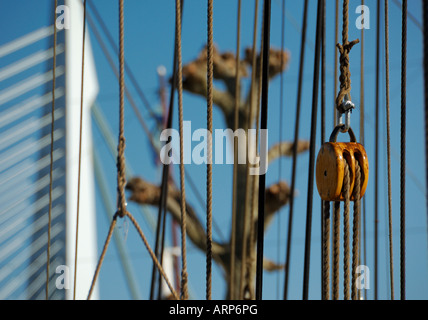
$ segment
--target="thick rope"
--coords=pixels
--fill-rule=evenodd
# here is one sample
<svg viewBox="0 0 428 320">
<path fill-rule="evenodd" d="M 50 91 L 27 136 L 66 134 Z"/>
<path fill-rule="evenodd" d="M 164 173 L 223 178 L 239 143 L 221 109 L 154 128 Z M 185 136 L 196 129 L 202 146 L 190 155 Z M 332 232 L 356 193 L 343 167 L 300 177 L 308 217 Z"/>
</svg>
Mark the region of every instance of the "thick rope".
<svg viewBox="0 0 428 320">
<path fill-rule="evenodd" d="M 170 290 L 173 296 L 177 301 L 179 298 L 177 293 L 176 293 L 160 263 L 156 257 L 147 240 L 141 228 L 138 223 L 132 215 L 126 210 L 125 214 L 131 221 L 134 225 L 149 253 L 154 263 L 155 264 Z M 88 295 L 87 300 L 90 300 L 97 279 L 109 245 L 117 222 L 117 218 L 120 216 L 119 212 L 116 212 L 110 225 L 110 226 L 106 241 L 105 241 L 101 255 L 97 264 L 96 270 L 94 275 Z"/>
<path fill-rule="evenodd" d="M 165 272 L 155 255 L 150 246 L 141 228 L 133 216 L 128 212 L 127 211 L 126 215 L 131 221 L 134 225 L 149 253 L 151 257 L 155 263 L 159 271 L 163 277 L 167 284 L 173 296 L 177 301 L 179 298 L 178 294 L 176 293 Z"/>
<path fill-rule="evenodd" d="M 91 285 L 88 295 L 87 300 L 90 300 L 91 296 L 92 296 L 93 290 L 101 268 L 108 247 L 110 243 L 111 238 L 113 234 L 114 229 L 117 222 L 118 212 L 116 212 L 110 225 L 108 234 L 106 240 L 104 244 L 103 249 L 96 268 Z"/>
<path fill-rule="evenodd" d="M 176 34 L 177 56 L 178 68 L 177 72 L 178 80 L 178 96 L 179 118 L 180 144 L 180 179 L 181 201 L 181 238 L 182 262 L 181 299 L 188 300 L 188 290 L 187 286 L 188 280 L 187 268 L 186 249 L 186 214 L 185 183 L 184 160 L 183 121 L 183 110 L 182 93 L 183 89 L 182 74 L 182 65 L 181 42 L 181 4 L 180 0 L 176 0 Z"/>
<path fill-rule="evenodd" d="M 349 291 L 350 263 L 349 236 L 350 238 L 349 229 L 350 203 L 350 183 L 351 185 L 350 176 L 350 169 L 348 164 L 345 159 L 345 171 L 342 192 L 344 199 L 344 256 L 343 260 L 344 266 L 344 300 L 349 300 Z"/>
<path fill-rule="evenodd" d="M 330 224 L 330 201 L 323 201 L 323 216 L 324 224 L 323 233 L 324 231 L 323 240 L 323 300 L 330 300 L 329 294 L 330 288 L 329 284 L 330 280 Z"/>
<path fill-rule="evenodd" d="M 387 142 L 387 163 L 388 171 L 387 175 L 388 185 L 388 207 L 389 229 L 389 245 L 390 267 L 390 276 L 391 296 L 391 300 L 394 300 L 393 260 L 393 251 L 392 228 L 392 204 L 391 181 L 391 167 L 390 144 L 390 100 L 389 69 L 389 23 L 388 4 L 388 0 L 385 0 L 385 42 L 386 84 L 386 102 Z"/>
<path fill-rule="evenodd" d="M 362 176 L 361 175 L 361 169 L 357 160 L 356 163 L 355 180 L 353 193 L 354 201 L 354 206 L 353 229 L 353 234 L 352 257 L 352 286 L 351 284 L 352 292 L 352 300 L 358 300 L 358 292 L 356 284 L 357 277 L 357 273 L 356 271 L 359 264 L 359 237 L 360 219 L 361 203 L 360 196 Z"/>
<path fill-rule="evenodd" d="M 336 45 L 338 42 L 338 35 L 339 15 L 339 0 L 336 0 L 335 7 L 335 40 L 334 44 Z M 337 70 L 338 62 L 337 64 L 338 56 L 338 51 L 334 49 L 334 89 L 333 87 L 334 92 L 333 92 L 335 97 L 336 96 L 337 84 Z M 334 111 L 334 120 L 333 118 L 334 127 L 336 127 L 337 123 L 337 118 L 336 113 L 337 115 L 337 109 L 333 107 Z"/>
<path fill-rule="evenodd" d="M 212 220 L 212 140 L 213 122 L 212 118 L 213 106 L 213 0 L 208 0 L 207 21 L 207 129 L 210 134 L 208 136 L 207 165 L 207 233 L 206 278 L 206 299 L 211 301 L 212 256 L 212 234 L 211 230 Z"/>
<path fill-rule="evenodd" d="M 340 254 L 340 201 L 334 202 L 333 223 L 333 277 L 332 282 L 333 286 L 332 290 L 333 300 L 339 300 L 339 266 L 340 260 L 339 262 Z"/>
<path fill-rule="evenodd" d="M 350 101 L 351 99 L 350 93 L 351 89 L 351 74 L 349 68 L 349 53 L 352 48 L 355 44 L 359 43 L 358 39 L 354 40 L 351 42 L 348 41 L 348 27 L 349 21 L 348 15 L 349 1 L 345 0 L 343 2 L 343 17 L 342 40 L 342 45 L 338 43 L 337 45 L 340 55 L 340 90 L 336 99 L 336 109 L 341 113 L 345 113 L 342 107 L 342 103 L 346 94 L 348 97 Z"/>
<path fill-rule="evenodd" d="M 55 110 L 55 99 L 56 77 L 56 57 L 57 35 L 57 29 L 55 23 L 53 25 L 54 30 L 53 57 L 52 80 L 52 98 L 51 121 L 51 130 L 50 153 L 50 165 L 49 198 L 48 221 L 48 230 L 47 253 L 46 276 L 46 300 L 50 299 L 49 298 L 49 285 L 50 263 L 50 254 L 51 232 L 52 210 L 52 200 L 53 178 L 53 169 L 54 135 L 54 124 L 55 118 L 54 114 Z M 54 5 L 54 13 L 57 6 L 57 0 L 55 0 Z"/>
<path fill-rule="evenodd" d="M 406 76 L 407 72 L 406 68 L 407 60 L 407 0 L 403 0 L 402 7 L 402 49 L 401 72 L 401 135 L 400 140 L 401 144 L 400 167 L 400 296 L 401 300 L 406 300 L 406 292 L 405 259 L 406 255 L 405 238 L 405 217 L 406 181 L 405 177 L 406 159 Z"/>
<path fill-rule="evenodd" d="M 82 54 L 81 77 L 81 85 L 80 118 L 80 126 L 79 141 L 78 170 L 77 193 L 77 200 L 76 207 L 77 205 L 76 220 L 75 245 L 75 252 L 74 275 L 74 281 L 73 300 L 77 299 L 76 298 L 77 274 L 77 267 L 78 245 L 79 224 L 80 202 L 80 191 L 81 169 L 82 141 L 83 121 L 83 103 L 84 79 L 85 45 L 86 23 L 86 0 L 84 0 L 83 5 L 83 17 Z"/>
<path fill-rule="evenodd" d="M 88 300 L 90 299 L 103 261 L 117 221 L 118 216 L 123 217 L 127 216 L 135 226 L 149 253 L 165 280 L 175 299 L 179 299 L 156 256 L 150 247 L 140 227 L 134 217 L 126 210 L 125 187 L 126 182 L 125 169 L 125 161 L 124 152 L 125 148 L 124 127 L 124 89 L 125 85 L 124 80 L 124 7 L 123 9 L 124 0 L 120 0 L 119 5 L 119 61 L 120 73 L 119 82 L 120 92 L 119 119 L 119 139 L 118 146 L 117 167 L 118 171 L 117 174 L 118 209 L 113 218 L 102 253 L 98 262 L 97 266 L 91 286 L 88 296 Z M 181 63 L 180 58 L 178 63 Z"/>
</svg>

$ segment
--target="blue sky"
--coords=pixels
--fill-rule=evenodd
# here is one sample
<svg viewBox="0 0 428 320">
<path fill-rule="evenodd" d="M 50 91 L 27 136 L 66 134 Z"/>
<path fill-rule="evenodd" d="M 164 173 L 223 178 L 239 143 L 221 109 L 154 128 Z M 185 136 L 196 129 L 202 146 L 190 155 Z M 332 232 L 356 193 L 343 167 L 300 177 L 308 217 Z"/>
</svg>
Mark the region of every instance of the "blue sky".
<svg viewBox="0 0 428 320">
<path fill-rule="evenodd" d="M 407 188 L 406 193 L 407 231 L 407 298 L 412 299 L 428 299 L 427 231 L 423 110 L 422 32 L 416 24 L 408 19 L 407 116 Z M 152 107 L 159 107 L 159 82 L 156 70 L 161 64 L 167 68 L 167 76 L 171 75 L 173 53 L 175 8 L 173 0 L 126 0 L 125 5 L 125 58 Z M 401 10 L 394 1 L 389 1 L 391 138 L 393 241 L 395 296 L 399 299 L 399 272 L 400 142 Z M 374 269 L 373 250 L 374 192 L 374 158 L 376 19 L 376 0 L 365 0 L 370 10 L 370 29 L 365 30 L 365 145 L 371 168 L 369 182 L 366 192 L 367 224 L 367 262 L 373 281 Z M 389 271 L 387 215 L 385 89 L 385 58 L 383 18 L 382 19 L 380 101 L 379 232 L 379 298 L 389 299 Z M 286 1 L 285 46 L 292 56 L 283 80 L 284 103 L 283 134 L 284 140 L 293 140 L 299 60 L 303 1 Z M 302 299 L 303 269 L 309 154 L 298 156 L 296 187 L 298 191 L 294 209 L 293 237 L 289 297 L 293 299 Z M 161 167 L 155 166 L 148 141 L 128 102 L 125 115 L 126 157 L 135 173 L 154 183 L 160 183 Z M 195 59 L 206 42 L 206 1 L 186 0 L 184 6 L 182 41 L 183 64 Z M 118 128 L 118 84 L 98 43 L 90 29 L 100 90 L 97 100 L 116 137 Z M 309 140 L 312 93 L 316 11 L 316 0 L 310 0 L 300 125 L 300 138 Z M 232 165 L 213 165 L 213 211 L 215 223 L 221 226 L 223 235 L 228 239 L 231 222 Z M 119 221 L 118 228 L 123 234 L 142 299 L 148 298 L 152 264 L 149 256 L 129 221 Z M 237 1 L 214 0 L 214 42 L 220 51 L 236 51 L 236 29 Z M 99 280 L 102 299 L 131 299 L 120 264 L 116 246 L 112 242 L 102 268 Z M 326 137 L 333 130 L 333 111 L 335 94 L 333 86 L 335 0 L 326 0 L 327 7 L 326 44 Z M 285 206 L 277 216 L 265 236 L 265 256 L 271 260 L 284 262 L 289 207 Z M 320 299 L 320 238 L 319 197 L 315 187 L 313 215 L 309 299 Z M 205 296 L 205 256 L 188 241 L 188 262 L 191 297 L 202 300 Z M 93 124 L 95 152 L 99 155 L 111 197 L 115 200 L 116 166 L 95 124 Z M 278 77 L 271 82 L 269 89 L 269 146 L 279 141 L 280 82 Z M 206 101 L 202 98 L 186 93 L 183 98 L 184 108 L 184 120 L 192 122 L 192 128 L 206 128 Z M 356 109 L 352 115 L 352 126 L 359 137 L 360 73 L 360 44 L 351 50 L 352 96 Z M 118 10 L 117 1 L 92 0 L 116 42 L 118 33 Z M 241 52 L 252 45 L 254 0 L 242 2 Z M 264 299 L 281 299 L 283 294 L 284 273 L 264 273 Z M 287 158 L 270 164 L 266 177 L 268 186 L 278 181 L 278 166 L 281 165 L 281 179 L 291 182 L 291 159 Z M 271 45 L 278 48 L 281 44 L 281 0 L 272 0 Z M 99 193 L 97 197 L 98 249 L 102 249 L 110 222 L 106 217 Z M 205 199 L 205 167 L 192 164 L 185 166 Z M 213 267 L 213 299 L 224 299 L 225 287 L 220 267 Z M 354 25 L 359 15 L 355 11 L 360 1 L 350 1 L 349 20 L 349 40 L 360 38 L 360 31 Z M 31 31 L 31 21 L 24 21 L 9 34 L 2 34 L 0 44 L 10 41 L 15 33 L 21 35 Z M 409 1 L 408 11 L 421 23 L 421 0 Z M 154 124 L 127 78 L 127 84 L 150 127 Z M 197 210 L 200 217 L 205 215 L 190 187 L 186 184 L 187 199 Z M 154 245 L 154 234 L 141 215 L 138 217 L 150 243 Z M 219 110 L 215 108 L 213 128 L 222 128 L 226 126 Z M 39 1 L 42 5 L 36 8 L 45 16 L 50 1 Z M 320 116 L 318 119 L 316 153 L 320 146 Z M 129 203 L 129 211 L 139 214 L 135 204 Z M 373 283 L 367 294 L 370 300 L 374 294 Z M 178 182 L 178 166 L 174 166 L 174 174 Z M 7 19 L 0 22 L 1 30 L 7 25 Z M 214 228 L 214 239 L 222 239 Z M 158 214 L 156 209 L 148 208 L 152 215 Z M 174 118 L 174 127 L 178 129 L 178 119 Z"/>
</svg>

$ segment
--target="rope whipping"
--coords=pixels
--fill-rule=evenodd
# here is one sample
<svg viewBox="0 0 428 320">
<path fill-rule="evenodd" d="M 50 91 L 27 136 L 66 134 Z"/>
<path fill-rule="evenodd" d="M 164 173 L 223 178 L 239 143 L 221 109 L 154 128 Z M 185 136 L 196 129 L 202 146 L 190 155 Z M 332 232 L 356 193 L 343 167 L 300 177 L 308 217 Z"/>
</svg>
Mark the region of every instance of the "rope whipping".
<svg viewBox="0 0 428 320">
<path fill-rule="evenodd" d="M 349 53 L 352 48 L 355 44 L 359 43 L 358 39 L 349 42 L 348 39 L 349 17 L 348 18 L 349 0 L 343 0 L 343 15 L 342 38 L 342 45 L 338 43 L 336 45 L 339 51 L 340 55 L 340 75 L 339 79 L 340 83 L 340 89 L 336 99 L 336 108 L 341 114 L 345 112 L 342 103 L 346 95 L 350 101 L 352 96 L 350 95 L 351 87 L 351 74 L 349 68 Z"/>
<path fill-rule="evenodd" d="M 263 31 L 264 35 L 263 46 L 263 60 L 262 81 L 261 104 L 261 111 L 260 130 L 267 130 L 268 105 L 268 93 L 269 71 L 270 38 L 271 7 L 271 0 L 264 0 L 264 24 Z M 258 213 L 257 236 L 257 249 L 256 272 L 256 300 L 262 300 L 263 261 L 264 228 L 265 200 L 265 196 L 266 174 L 264 173 L 259 175 Z M 260 156 L 267 156 L 265 153 Z"/>
<path fill-rule="evenodd" d="M 73 300 L 77 299 L 76 298 L 77 274 L 77 267 L 78 245 L 79 224 L 80 202 L 80 191 L 81 169 L 82 140 L 83 122 L 83 103 L 84 79 L 85 45 L 86 23 L 86 0 L 84 0 L 83 5 L 83 24 L 82 47 L 82 55 L 81 78 L 81 88 L 80 111 L 80 124 L 79 141 L 78 170 L 77 193 L 77 204 L 76 221 L 75 244 L 75 252 L 74 275 L 74 281 Z"/>
<path fill-rule="evenodd" d="M 49 298 L 49 285 L 50 263 L 50 254 L 51 232 L 52 210 L 52 200 L 53 178 L 53 166 L 54 158 L 53 160 L 54 144 L 54 127 L 55 115 L 54 117 L 55 109 L 55 99 L 56 77 L 56 57 L 57 35 L 57 30 L 55 22 L 53 26 L 54 30 L 53 53 L 52 83 L 52 96 L 51 119 L 51 130 L 50 153 L 50 167 L 49 171 L 50 176 L 49 185 L 49 197 L 48 220 L 48 229 L 47 252 L 46 277 L 46 300 L 50 299 Z M 54 12 L 55 12 L 57 5 L 57 0 L 54 0 Z M 54 20 L 56 22 L 56 17 L 54 13 Z"/>
<path fill-rule="evenodd" d="M 322 30 L 322 19 L 324 8 L 324 0 L 318 0 L 317 16 L 316 39 L 315 49 L 314 66 L 313 87 L 311 120 L 310 141 L 310 150 L 309 161 L 308 176 L 307 211 L 306 219 L 305 242 L 304 265 L 303 290 L 303 300 L 308 300 L 310 265 L 311 230 L 312 222 L 312 210 L 314 177 L 314 173 L 316 137 L 318 94 L 320 65 L 320 46 Z"/>
<path fill-rule="evenodd" d="M 212 220 L 212 130 L 213 122 L 212 118 L 213 106 L 213 0 L 208 0 L 207 17 L 207 129 L 210 134 L 208 135 L 207 152 L 207 250 L 206 273 L 206 299 L 211 301 L 212 253 L 212 234 L 211 230 Z"/>
</svg>

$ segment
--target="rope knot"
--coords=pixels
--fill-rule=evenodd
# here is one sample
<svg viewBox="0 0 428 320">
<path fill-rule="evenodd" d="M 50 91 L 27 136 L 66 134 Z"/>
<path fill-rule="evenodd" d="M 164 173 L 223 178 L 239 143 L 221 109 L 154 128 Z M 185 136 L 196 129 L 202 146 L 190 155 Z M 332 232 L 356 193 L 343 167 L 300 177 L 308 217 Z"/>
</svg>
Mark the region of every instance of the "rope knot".
<svg viewBox="0 0 428 320">
<path fill-rule="evenodd" d="M 340 84 L 340 90 L 336 99 L 336 108 L 340 113 L 344 113 L 345 110 L 342 107 L 343 100 L 347 94 L 350 100 L 351 80 L 351 75 L 349 67 L 349 54 L 352 48 L 355 44 L 359 43 L 359 38 L 350 42 L 346 41 L 343 45 L 339 44 L 336 45 L 339 51 L 340 55 L 340 78 L 339 76 Z"/>
</svg>

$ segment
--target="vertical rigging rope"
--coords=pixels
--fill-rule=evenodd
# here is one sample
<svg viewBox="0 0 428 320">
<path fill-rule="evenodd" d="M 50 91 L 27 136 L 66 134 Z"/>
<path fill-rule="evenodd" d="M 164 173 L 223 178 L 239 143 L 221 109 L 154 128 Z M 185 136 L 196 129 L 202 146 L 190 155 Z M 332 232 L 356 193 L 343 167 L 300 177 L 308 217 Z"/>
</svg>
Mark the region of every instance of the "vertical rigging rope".
<svg viewBox="0 0 428 320">
<path fill-rule="evenodd" d="M 231 249 L 230 270 L 231 274 L 230 283 L 230 295 L 233 300 L 235 297 L 235 271 L 236 249 L 236 223 L 237 205 L 238 207 L 237 199 L 237 195 L 238 165 L 238 145 L 233 140 L 234 154 L 233 181 L 232 202 L 232 229 L 233 231 L 231 237 Z M 235 95 L 234 118 L 234 133 L 238 129 L 239 123 L 240 94 L 240 76 L 239 72 L 240 64 L 240 32 L 241 10 L 241 0 L 238 0 L 237 17 L 237 32 L 236 49 L 235 72 Z"/>
<path fill-rule="evenodd" d="M 338 42 L 338 36 L 339 16 L 339 0 L 336 0 L 335 7 L 335 41 L 334 43 L 335 47 Z M 337 94 L 337 70 L 338 62 L 337 64 L 338 58 L 338 54 L 337 50 L 334 50 L 334 98 Z M 338 109 L 334 108 L 334 120 L 333 118 L 334 128 L 337 124 L 337 110 Z"/>
<path fill-rule="evenodd" d="M 212 121 L 213 81 L 213 0 L 208 0 L 207 17 L 207 89 L 207 129 L 209 133 L 208 136 L 207 167 L 207 253 L 206 276 L 206 296 L 207 300 L 211 300 L 211 277 L 212 243 L 211 227 L 212 219 L 212 130 Z"/>
<path fill-rule="evenodd" d="M 394 292 L 393 269 L 393 252 L 392 229 L 392 206 L 391 183 L 391 168 L 390 145 L 390 119 L 389 78 L 389 25 L 388 0 L 385 0 L 385 49 L 386 71 L 386 102 L 387 142 L 387 150 L 388 182 L 388 197 L 389 237 L 389 244 L 390 266 L 390 274 L 391 296 L 391 300 L 394 300 Z"/>
<path fill-rule="evenodd" d="M 158 225 L 161 225 L 160 221 L 161 215 L 163 218 L 163 232 L 164 234 L 166 214 L 167 213 L 166 206 L 168 196 L 169 169 L 169 164 L 165 163 L 163 166 L 162 176 L 161 193 L 159 201 L 158 220 Z M 166 129 L 171 129 L 173 116 L 175 92 L 177 80 L 177 66 L 176 43 L 175 39 L 174 44 L 173 70 L 172 81 L 170 91 L 170 97 L 168 113 L 167 120 L 165 126 Z M 153 263 L 152 272 L 152 280 L 151 287 L 150 300 L 152 300 L 154 296 L 154 284 L 155 276 L 157 268 L 155 263 Z M 159 257 L 158 248 L 158 236 L 157 234 L 155 246 L 155 251 L 156 257 Z M 164 235 L 162 235 L 162 243 L 160 255 L 162 265 Z M 158 297 L 160 294 L 161 279 L 161 275 L 159 272 L 159 286 Z M 181 0 L 181 18 L 183 15 L 183 5 L 184 1 Z M 173 228 L 174 231 L 174 225 Z M 157 232 L 158 235 L 158 229 Z"/>
<path fill-rule="evenodd" d="M 251 194 L 251 190 L 255 189 L 255 178 L 253 175 L 251 180 L 248 180 L 250 167 L 248 165 L 246 174 L 247 178 L 244 208 L 245 218 L 248 222 L 244 221 L 243 242 L 241 273 L 240 299 L 248 298 L 248 294 L 251 298 L 252 290 L 248 286 L 244 288 L 244 276 L 246 285 L 251 284 L 252 251 L 248 253 L 249 257 L 247 257 L 247 243 L 253 243 L 254 235 L 254 230 L 253 223 L 254 219 L 253 210 L 253 201 L 255 201 L 254 191 Z M 252 129 L 254 113 L 254 93 L 256 82 L 257 56 L 256 51 L 257 42 L 258 0 L 255 1 L 254 16 L 252 58 L 252 69 L 250 89 L 250 108 L 247 127 Z M 257 153 L 258 135 L 257 133 L 256 136 L 255 153 Z M 259 87 L 257 87 L 257 98 L 260 93 Z M 259 100 L 258 98 L 256 105 L 259 106 Z M 245 237 L 248 233 L 248 239 Z"/>
<path fill-rule="evenodd" d="M 358 300 L 358 291 L 356 283 L 357 281 L 357 268 L 359 264 L 359 239 L 360 217 L 361 204 L 360 197 L 362 176 L 361 173 L 361 168 L 358 161 L 355 161 L 356 170 L 355 171 L 355 180 L 353 193 L 354 201 L 353 233 L 352 258 L 352 282 L 351 286 L 352 290 L 351 292 L 352 300 Z"/>
<path fill-rule="evenodd" d="M 340 204 L 339 200 L 334 202 L 333 221 L 333 267 L 332 274 L 333 272 L 332 286 L 333 286 L 332 290 L 332 294 L 333 300 L 339 300 L 339 268 L 340 260 L 339 262 L 340 254 Z"/>
<path fill-rule="evenodd" d="M 299 136 L 299 129 L 300 117 L 301 103 L 302 83 L 303 79 L 304 63 L 306 35 L 308 6 L 308 0 L 305 0 L 303 14 L 300 54 L 299 61 L 299 73 L 297 95 L 295 126 L 292 159 L 292 176 L 291 181 L 289 207 L 290 207 L 288 223 L 287 237 L 286 252 L 285 269 L 284 292 L 284 300 L 287 300 L 288 293 L 289 273 L 291 249 L 292 231 L 292 227 L 294 203 L 294 194 L 296 177 L 297 157 L 297 147 Z"/>
<path fill-rule="evenodd" d="M 261 112 L 260 129 L 267 129 L 268 105 L 268 92 L 269 70 L 270 33 L 271 11 L 271 0 L 264 0 L 264 24 L 263 31 L 264 35 L 263 46 L 263 59 L 261 105 Z M 264 173 L 259 175 L 258 213 L 257 252 L 256 275 L 256 299 L 261 301 L 262 297 L 263 260 L 264 229 L 265 198 L 265 192 L 266 174 Z M 265 151 L 262 156 L 267 156 Z"/>
<path fill-rule="evenodd" d="M 309 283 L 310 261 L 311 233 L 312 218 L 313 196 L 314 174 L 315 153 L 316 137 L 317 116 L 318 102 L 319 73 L 320 51 L 320 47 L 322 23 L 322 18 L 324 5 L 324 0 L 319 0 L 318 2 L 315 52 L 314 63 L 313 89 L 312 102 L 310 140 L 310 153 L 309 157 L 308 180 L 307 207 L 305 238 L 304 270 L 303 285 L 303 300 L 308 300 Z"/>
<path fill-rule="evenodd" d="M 351 179 L 350 174 L 351 176 L 349 165 L 345 159 L 345 169 L 343 186 L 344 208 L 344 214 L 343 212 L 344 220 L 344 256 L 343 260 L 344 268 L 344 300 L 349 300 L 349 283 L 350 269 L 349 262 L 350 258 L 349 241 L 349 227 L 350 205 L 350 197 Z"/>
<path fill-rule="evenodd" d="M 322 26 L 322 36 L 321 69 L 321 144 L 325 143 L 325 65 L 326 65 L 325 61 L 326 33 L 326 6 L 325 1 L 323 5 Z M 323 200 L 321 200 L 321 215 L 320 213 L 321 221 L 320 225 L 321 227 L 321 287 L 322 299 L 325 300 L 326 298 L 325 294 L 329 291 L 325 288 L 327 285 L 324 280 L 325 279 L 324 275 L 326 271 L 325 268 L 327 268 L 328 273 L 329 263 L 328 256 L 325 256 L 324 252 L 325 248 L 330 245 L 326 242 L 325 223 L 329 222 L 329 212 L 328 214 L 328 219 L 324 208 L 325 205 Z M 328 203 L 328 209 L 330 206 Z"/>
<path fill-rule="evenodd" d="M 177 56 L 178 68 L 177 72 L 178 80 L 178 98 L 179 120 L 180 146 L 180 180 L 181 202 L 181 244 L 182 268 L 181 291 L 181 299 L 188 300 L 188 290 L 187 285 L 188 281 L 186 251 L 186 214 L 185 183 L 184 162 L 183 131 L 183 111 L 182 92 L 183 88 L 182 75 L 182 66 L 181 43 L 181 4 L 180 0 L 176 0 L 176 34 Z"/>
<path fill-rule="evenodd" d="M 126 182 L 125 161 L 125 157 L 124 153 L 125 149 L 124 124 L 124 95 L 125 91 L 124 66 L 124 0 L 119 0 L 119 68 L 120 72 L 119 79 L 119 134 L 117 152 L 117 188 L 118 208 L 110 225 L 109 231 L 99 260 L 96 268 L 87 299 L 90 299 L 103 262 L 117 222 L 117 217 L 128 217 L 134 225 L 156 266 L 163 277 L 172 294 L 175 299 L 180 299 L 168 279 L 166 274 L 152 249 L 150 247 L 142 230 L 133 216 L 127 211 L 126 207 L 125 188 Z M 177 59 L 179 64 L 179 77 L 181 77 L 181 47 L 177 45 L 179 54 Z M 180 7 L 177 11 L 178 15 L 178 25 L 181 26 Z M 181 40 L 181 33 L 177 32 L 176 34 L 178 41 L 175 42 L 179 44 Z M 185 294 L 187 299 L 187 290 Z M 180 0 L 178 2 L 180 6 Z"/>
<path fill-rule="evenodd" d="M 380 43 L 380 0 L 377 0 L 377 25 L 376 48 L 376 76 L 375 93 L 376 97 L 375 106 L 375 148 L 375 191 L 374 189 L 375 197 L 375 205 L 374 234 L 375 238 L 374 245 L 374 266 L 375 270 L 374 275 L 374 299 L 377 300 L 378 298 L 378 190 L 378 186 L 379 150 L 378 146 L 379 136 L 379 77 Z"/>
<path fill-rule="evenodd" d="M 50 253 L 51 231 L 52 209 L 52 200 L 53 178 L 53 169 L 54 135 L 54 124 L 55 118 L 54 114 L 55 110 L 55 99 L 56 77 L 56 57 L 57 35 L 57 30 L 55 22 L 56 20 L 55 12 L 57 7 L 57 0 L 54 0 L 54 22 L 53 26 L 54 30 L 53 53 L 52 83 L 52 97 L 51 120 L 51 130 L 50 153 L 50 165 L 49 198 L 48 221 L 48 229 L 47 252 L 46 277 L 46 300 L 50 299 L 49 298 L 49 285 L 50 263 Z"/>
<path fill-rule="evenodd" d="M 323 288 L 322 286 L 323 294 L 323 300 L 329 300 L 329 294 L 330 288 L 329 284 L 330 280 L 330 269 L 329 271 L 330 265 L 330 201 L 323 201 L 323 208 L 324 212 L 323 213 L 324 226 L 323 233 L 324 231 L 323 240 L 323 270 L 322 268 L 323 274 L 322 273 L 323 281 Z"/>
<path fill-rule="evenodd" d="M 281 143 L 283 139 L 283 123 L 284 103 L 283 99 L 284 85 L 284 72 L 281 72 L 280 77 L 280 85 L 279 106 L 280 110 L 279 115 L 279 142 Z M 281 54 L 280 69 L 284 71 L 284 56 L 283 54 L 285 49 L 284 46 L 285 21 L 285 0 L 283 0 L 281 10 Z M 281 214 L 278 214 L 277 233 L 277 259 L 279 264 L 280 258 L 280 245 L 279 240 L 280 242 L 281 226 Z M 282 174 L 282 162 L 280 158 L 278 165 L 278 183 L 280 182 Z M 280 281 L 279 280 L 280 274 L 281 273 L 277 272 L 277 281 L 276 285 L 277 289 L 277 298 L 279 298 L 279 285 Z"/>
<path fill-rule="evenodd" d="M 400 296 L 401 300 L 406 300 L 406 292 L 405 259 L 406 255 L 405 246 L 405 217 L 406 181 L 405 177 L 406 159 L 406 82 L 407 46 L 407 0 L 403 0 L 402 5 L 402 28 L 401 77 L 401 116 L 400 123 L 401 121 L 400 148 L 400 215 Z M 426 6 L 425 1 L 424 3 L 424 9 Z"/>
<path fill-rule="evenodd" d="M 365 139 L 364 124 L 365 120 L 364 116 L 364 112 L 365 107 L 364 102 L 364 26 L 361 30 L 361 55 L 360 78 L 360 142 L 363 146 Z M 363 252 L 364 264 L 367 264 L 366 253 L 366 203 L 365 198 L 363 198 L 362 213 L 363 217 L 362 222 L 363 234 L 362 234 L 364 242 Z M 364 294 L 366 300 L 367 290 L 364 287 Z M 364 7 L 364 0 L 362 0 L 361 3 Z M 360 239 L 361 237 L 361 231 L 360 233 Z M 361 245 L 360 248 L 361 251 Z M 360 260 L 361 262 L 361 257 Z"/>
<path fill-rule="evenodd" d="M 85 45 L 86 23 L 86 0 L 84 0 L 83 5 L 83 19 L 82 52 L 81 80 L 80 120 L 79 146 L 78 167 L 77 195 L 77 204 L 76 221 L 75 244 L 74 283 L 73 298 L 74 301 L 76 298 L 77 274 L 77 267 L 78 245 L 79 224 L 80 202 L 80 190 L 81 168 L 81 164 L 82 142 L 83 120 L 83 103 L 84 95 L 83 97 L 84 85 L 84 79 Z"/>
</svg>

